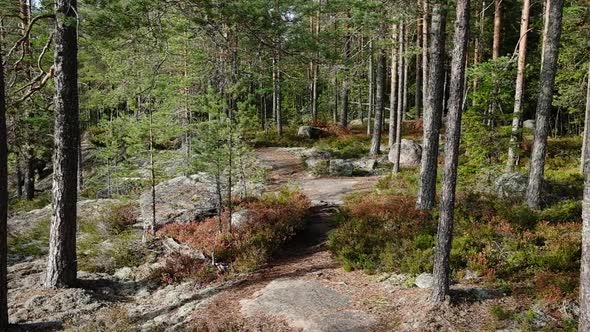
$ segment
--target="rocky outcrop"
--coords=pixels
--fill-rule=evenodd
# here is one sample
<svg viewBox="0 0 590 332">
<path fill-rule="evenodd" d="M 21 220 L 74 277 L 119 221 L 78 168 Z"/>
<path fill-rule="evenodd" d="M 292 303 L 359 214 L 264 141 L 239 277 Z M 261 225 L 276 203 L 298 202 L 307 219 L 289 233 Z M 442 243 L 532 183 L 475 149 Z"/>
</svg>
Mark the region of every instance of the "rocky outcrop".
<svg viewBox="0 0 590 332">
<path fill-rule="evenodd" d="M 430 273 L 422 273 L 416 277 L 414 284 L 418 287 L 421 288 L 430 288 L 433 286 L 434 278 L 433 280 L 433 275 Z"/>
<path fill-rule="evenodd" d="M 495 180 L 493 188 L 494 189 L 494 193 L 500 197 L 510 199 L 523 199 L 526 193 L 528 182 L 528 177 L 523 174 L 515 172 L 510 173 L 505 173 L 501 175 Z"/>
<path fill-rule="evenodd" d="M 320 138 L 323 134 L 323 130 L 320 128 L 309 126 L 303 126 L 299 127 L 297 135 L 300 137 L 315 139 Z"/>
<path fill-rule="evenodd" d="M 169 223 L 185 223 L 201 219 L 215 214 L 218 208 L 219 204 L 218 184 L 214 177 L 205 173 L 200 173 L 187 177 L 183 176 L 174 178 L 156 185 L 155 190 L 156 225 L 160 226 Z M 261 188 L 258 184 L 251 182 L 236 182 L 232 187 L 232 195 L 236 197 L 257 196 L 261 192 Z M 152 220 L 152 194 L 151 189 L 144 192 L 139 199 L 142 221 L 147 225 L 151 224 Z M 223 178 L 220 182 L 222 198 L 227 196 L 227 187 L 226 182 Z"/>
<path fill-rule="evenodd" d="M 403 139 L 401 140 L 400 163 L 400 167 L 411 168 L 420 166 L 422 151 L 422 147 L 417 143 L 411 140 Z M 395 158 L 395 154 L 397 150 L 397 144 L 394 144 L 393 148 L 390 149 L 388 158 L 390 162 L 394 162 Z"/>
</svg>

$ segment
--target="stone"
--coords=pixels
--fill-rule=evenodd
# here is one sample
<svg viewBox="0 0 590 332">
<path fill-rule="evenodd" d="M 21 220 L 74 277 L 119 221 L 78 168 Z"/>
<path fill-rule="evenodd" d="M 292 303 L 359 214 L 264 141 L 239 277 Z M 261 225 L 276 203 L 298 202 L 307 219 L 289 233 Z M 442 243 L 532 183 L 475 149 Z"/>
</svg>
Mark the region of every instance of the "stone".
<svg viewBox="0 0 590 332">
<path fill-rule="evenodd" d="M 232 228 L 236 228 L 238 229 L 245 224 L 251 219 L 253 211 L 249 209 L 241 209 L 243 210 L 236 211 L 232 213 L 231 220 L 231 224 Z"/>
<path fill-rule="evenodd" d="M 528 178 L 526 175 L 515 172 L 510 173 L 505 173 L 501 175 L 495 180 L 494 185 L 494 191 L 499 197 L 509 199 L 523 199 L 525 196 L 528 184 Z"/>
<path fill-rule="evenodd" d="M 305 160 L 305 163 L 310 172 L 315 175 L 325 175 L 329 173 L 330 157 L 331 157 L 328 152 L 318 151 L 314 151 L 309 154 Z"/>
<path fill-rule="evenodd" d="M 217 184 L 213 176 L 206 173 L 198 173 L 189 177 L 183 176 L 171 179 L 158 184 L 155 188 L 156 196 L 155 202 L 156 206 L 156 218 L 155 222 L 158 227 L 169 223 L 186 223 L 202 219 L 216 214 L 218 202 Z M 260 188 L 257 183 L 247 182 L 246 183 L 237 181 L 232 185 L 232 194 L 236 197 L 255 196 L 260 194 Z M 139 202 L 141 213 L 141 217 L 145 225 L 150 225 L 152 222 L 152 194 L 150 188 L 140 196 Z M 224 179 L 221 179 L 222 187 L 221 185 L 222 196 L 226 198 L 228 188 Z"/>
<path fill-rule="evenodd" d="M 414 283 L 417 287 L 422 288 L 432 288 L 434 279 L 433 280 L 433 275 L 430 273 L 423 273 L 419 275 L 415 279 Z"/>
<path fill-rule="evenodd" d="M 321 137 L 324 131 L 320 128 L 309 126 L 302 126 L 300 127 L 299 127 L 297 135 L 300 137 L 308 138 L 312 139 L 316 139 Z"/>
<path fill-rule="evenodd" d="M 306 331 L 366 331 L 376 324 L 377 320 L 371 315 L 361 311 L 352 309 L 351 299 L 347 296 L 329 288 L 317 280 L 291 279 L 279 279 L 271 282 L 265 287 L 255 293 L 253 298 L 240 300 L 241 313 L 249 319 L 261 314 L 284 320 L 291 328 Z"/>
<path fill-rule="evenodd" d="M 167 255 L 171 255 L 173 253 L 178 253 L 182 255 L 187 256 L 198 259 L 205 260 L 206 258 L 203 252 L 202 252 L 184 244 L 178 242 L 172 238 L 168 237 L 162 240 L 162 244 L 165 252 Z"/>
<path fill-rule="evenodd" d="M 342 159 L 333 159 L 329 161 L 329 174 L 333 176 L 352 176 L 353 172 L 353 165 L 350 161 Z"/>
<path fill-rule="evenodd" d="M 471 270 L 467 269 L 463 271 L 465 272 L 464 273 L 463 278 L 465 280 L 475 280 L 479 278 L 479 276 L 478 272 Z"/>
<path fill-rule="evenodd" d="M 119 279 L 122 280 L 129 280 L 133 279 L 133 272 L 131 268 L 129 267 L 124 267 L 115 271 L 114 276 Z"/>
<path fill-rule="evenodd" d="M 411 140 L 402 139 L 401 143 L 400 160 L 400 167 L 408 168 L 412 168 L 420 166 L 422 153 L 422 147 L 417 143 Z M 388 157 L 389 161 L 393 163 L 395 159 L 397 144 L 394 144 L 393 148 L 390 149 Z"/>
<path fill-rule="evenodd" d="M 377 161 L 375 159 L 369 158 L 361 158 L 363 159 L 353 160 L 352 163 L 354 170 L 372 173 L 374 171 L 377 165 Z"/>
<path fill-rule="evenodd" d="M 354 119 L 349 122 L 349 127 L 362 127 L 367 123 L 362 121 L 364 120 L 359 119 Z"/>
<path fill-rule="evenodd" d="M 523 121 L 523 128 L 533 130 L 535 129 L 535 120 L 531 119 Z"/>
</svg>

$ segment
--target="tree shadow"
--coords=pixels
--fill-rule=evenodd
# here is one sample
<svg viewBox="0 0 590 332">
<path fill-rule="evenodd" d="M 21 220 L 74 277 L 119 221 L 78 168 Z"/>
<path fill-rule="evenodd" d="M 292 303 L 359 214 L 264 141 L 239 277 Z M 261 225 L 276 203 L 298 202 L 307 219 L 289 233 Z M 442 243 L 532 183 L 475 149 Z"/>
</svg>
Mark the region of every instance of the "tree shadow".
<svg viewBox="0 0 590 332">
<path fill-rule="evenodd" d="M 35 332 L 39 331 L 48 332 L 59 331 L 63 330 L 63 326 L 62 322 L 56 321 L 50 321 L 46 322 L 27 323 L 17 324 L 11 324 L 8 328 L 8 332 Z"/>
</svg>

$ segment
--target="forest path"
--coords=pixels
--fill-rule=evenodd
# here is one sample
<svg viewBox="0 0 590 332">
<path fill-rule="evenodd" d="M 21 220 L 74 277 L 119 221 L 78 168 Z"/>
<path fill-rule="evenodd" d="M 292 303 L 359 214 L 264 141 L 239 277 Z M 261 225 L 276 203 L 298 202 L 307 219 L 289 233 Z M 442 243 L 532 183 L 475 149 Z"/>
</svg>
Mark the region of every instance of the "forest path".
<svg viewBox="0 0 590 332">
<path fill-rule="evenodd" d="M 326 246 L 327 236 L 333 225 L 331 219 L 347 193 L 370 191 L 379 177 L 362 177 L 314 178 L 305 171 L 300 157 L 290 148 L 265 148 L 257 150 L 257 157 L 269 171 L 270 183 L 266 191 L 275 191 L 285 185 L 299 188 L 312 200 L 308 226 L 283 248 L 269 265 L 247 277 L 243 282 L 215 296 L 208 305 L 194 313 L 195 319 L 204 320 L 213 325 L 212 329 L 231 329 L 261 331 L 363 331 L 384 329 L 382 315 L 388 311 L 383 310 L 385 290 L 381 285 L 362 272 L 346 272 L 331 256 Z"/>
</svg>

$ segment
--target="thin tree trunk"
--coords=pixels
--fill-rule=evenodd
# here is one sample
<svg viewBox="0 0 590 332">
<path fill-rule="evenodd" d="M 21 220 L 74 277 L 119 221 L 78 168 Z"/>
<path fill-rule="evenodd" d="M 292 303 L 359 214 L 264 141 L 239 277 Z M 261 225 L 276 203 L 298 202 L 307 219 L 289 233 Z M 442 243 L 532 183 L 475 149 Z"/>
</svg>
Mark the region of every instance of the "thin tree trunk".
<svg viewBox="0 0 590 332">
<path fill-rule="evenodd" d="M 26 200 L 33 200 L 35 196 L 35 165 L 34 152 L 30 146 L 25 149 L 24 161 L 25 165 L 24 182 L 24 191 Z"/>
<path fill-rule="evenodd" d="M 580 313 L 578 331 L 590 331 L 590 159 L 584 157 L 590 154 L 590 121 L 588 120 L 590 111 L 590 76 L 589 74 L 588 81 L 586 107 L 586 116 L 582 156 L 583 156 L 583 172 L 585 176 L 583 196 L 582 211 L 583 226 L 582 231 L 582 253 L 580 261 L 581 265 L 580 272 L 580 288 L 579 293 Z"/>
<path fill-rule="evenodd" d="M 379 50 L 376 74 L 376 97 L 375 114 L 372 141 L 370 152 L 370 156 L 377 156 L 380 152 L 381 135 L 383 126 L 383 119 L 385 99 L 385 90 L 386 64 L 387 64 L 386 57 L 386 53 L 384 48 L 380 48 Z M 383 35 L 384 31 L 380 33 Z"/>
<path fill-rule="evenodd" d="M 46 287 L 69 287 L 75 284 L 77 276 L 76 243 L 77 193 L 77 180 L 79 125 L 79 110 L 77 85 L 78 79 L 77 52 L 77 25 L 73 23 L 77 21 L 76 0 L 57 0 L 55 7 L 57 14 L 55 20 L 55 50 L 54 57 L 55 77 L 55 95 L 54 99 L 55 109 L 53 180 L 53 214 L 50 233 L 48 263 L 44 283 Z"/>
<path fill-rule="evenodd" d="M 279 59 L 276 51 L 274 56 L 272 60 L 273 74 L 273 114 L 275 114 L 275 118 L 277 129 L 277 134 L 281 137 L 283 130 L 282 126 L 281 95 L 281 88 L 280 84 L 281 78 L 279 64 Z"/>
<path fill-rule="evenodd" d="M 349 101 L 349 77 L 348 62 L 350 54 L 350 36 L 346 35 L 345 39 L 344 62 L 345 60 L 344 68 L 344 72 L 341 89 L 341 97 L 340 95 L 341 103 L 339 124 L 342 128 L 346 128 L 348 125 Z"/>
<path fill-rule="evenodd" d="M 429 68 L 430 68 L 429 61 L 429 38 L 428 38 L 430 30 L 428 16 L 429 18 L 429 5 L 428 0 L 423 0 L 422 5 L 422 16 L 422 62 L 422 98 L 423 112 L 425 112 L 427 107 L 428 100 Z"/>
<path fill-rule="evenodd" d="M 397 53 L 398 26 L 394 23 L 391 28 L 392 32 L 391 39 L 392 37 L 391 62 L 391 67 L 390 106 L 389 116 L 390 124 L 389 122 L 388 143 L 391 150 L 394 147 L 396 135 L 396 114 L 395 110 L 397 105 L 397 67 L 398 57 Z"/>
<path fill-rule="evenodd" d="M 416 119 L 420 119 L 422 111 L 422 67 L 421 63 L 422 57 L 421 53 L 416 53 L 415 58 L 415 81 L 416 85 L 415 96 Z M 422 28 L 421 19 L 419 15 L 416 21 L 416 49 L 420 50 L 421 48 Z M 421 0 L 418 0 L 418 8 L 422 7 Z"/>
<path fill-rule="evenodd" d="M 409 39 L 408 35 L 407 28 L 404 28 L 404 37 L 403 44 L 404 42 L 403 59 L 403 96 L 402 103 L 403 113 L 402 111 L 403 120 L 405 120 L 407 116 L 408 106 L 408 78 L 409 62 L 405 54 L 409 48 Z"/>
<path fill-rule="evenodd" d="M 4 331 L 8 329 L 7 280 L 7 221 L 8 199 L 8 182 L 7 184 L 8 171 L 7 158 L 8 154 L 7 137 L 6 114 L 6 103 L 4 73 L 2 53 L 2 43 L 0 43 L 0 330 Z"/>
<path fill-rule="evenodd" d="M 494 18 L 493 42 L 492 49 L 492 60 L 497 60 L 500 56 L 500 47 L 502 24 L 502 0 L 494 0 L 495 7 Z M 489 106 L 488 113 L 488 126 L 493 127 L 495 122 L 494 119 L 495 114 L 497 113 L 499 93 L 499 88 L 497 80 L 497 76 L 495 72 L 492 73 L 494 84 L 494 92 L 493 97 Z"/>
<path fill-rule="evenodd" d="M 524 0 L 523 5 L 521 18 L 520 37 L 518 52 L 518 59 L 517 74 L 515 92 L 515 98 L 512 123 L 510 143 L 509 144 L 508 157 L 506 169 L 507 172 L 513 172 L 517 162 L 519 153 L 518 148 L 521 138 L 520 124 L 521 120 L 522 106 L 524 91 L 524 83 L 526 64 L 527 43 L 528 27 L 530 4 L 530 0 Z"/>
<path fill-rule="evenodd" d="M 433 208 L 435 201 L 437 168 L 437 164 L 439 144 L 439 136 L 441 119 L 442 107 L 444 76 L 444 49 L 446 18 L 446 8 L 440 4 L 435 4 L 433 8 L 432 21 L 431 25 L 432 37 L 429 58 L 430 56 L 429 85 L 428 102 L 425 106 L 424 119 L 424 133 L 420 175 L 420 182 L 417 203 L 417 208 L 424 210 Z"/>
<path fill-rule="evenodd" d="M 394 150 L 393 175 L 399 173 L 400 169 L 399 161 L 400 163 L 401 143 L 401 133 L 404 111 L 403 106 L 404 98 L 403 94 L 406 84 L 406 77 L 403 72 L 403 68 L 405 68 L 404 47 L 404 39 L 405 29 L 403 20 L 400 24 L 400 32 L 398 41 L 399 47 L 399 59 L 398 63 L 397 74 L 400 78 L 397 90 L 397 111 L 395 125 L 395 145 L 392 147 Z"/>
<path fill-rule="evenodd" d="M 318 111 L 317 104 L 318 98 L 318 86 L 319 68 L 319 64 L 317 63 L 319 59 L 319 52 L 315 53 L 316 58 L 311 62 L 311 77 L 312 75 L 311 84 L 311 107 L 312 119 L 317 122 Z M 311 17 L 311 26 L 312 32 L 319 43 L 320 24 L 320 20 L 321 16 L 319 5 L 320 7 L 320 1 L 317 1 L 318 10 L 316 12 L 316 17 Z"/>
<path fill-rule="evenodd" d="M 461 121 L 464 92 L 467 46 L 469 38 L 469 0 L 457 0 L 454 40 L 454 47 L 452 54 L 449 106 L 447 125 L 445 152 L 443 184 L 440 207 L 440 216 L 437 234 L 437 244 L 435 253 L 433 293 L 432 298 L 433 302 L 440 303 L 444 301 L 449 293 L 449 276 L 450 272 L 449 261 L 452 239 L 457 172 L 461 129 Z"/>
<path fill-rule="evenodd" d="M 481 11 L 479 12 L 477 25 L 478 27 L 478 34 L 475 39 L 474 52 L 474 65 L 479 65 L 482 60 L 482 44 L 481 39 L 483 38 L 484 28 L 485 15 L 486 5 L 486 1 L 484 0 L 481 3 Z M 479 87 L 479 81 L 477 77 L 475 77 L 473 83 L 473 91 L 476 92 Z"/>
<path fill-rule="evenodd" d="M 590 62 L 589 65 L 587 79 L 587 92 L 586 99 L 585 116 L 584 123 L 583 140 L 583 144 L 581 156 L 581 172 L 585 171 L 584 170 L 584 165 L 588 159 L 588 155 L 586 149 L 587 141 L 590 140 Z"/>
<path fill-rule="evenodd" d="M 544 39 L 544 60 L 542 64 L 540 79 L 540 91 L 537 105 L 533 149 L 531 155 L 530 172 L 526 198 L 528 206 L 533 209 L 539 209 L 541 204 L 540 198 L 541 194 L 541 188 L 544 172 L 544 167 L 547 144 L 547 138 L 549 130 L 549 122 L 553 96 L 553 91 L 556 72 L 561 32 L 562 11 L 563 7 L 563 0 L 549 0 L 547 9 L 549 18 L 546 37 Z"/>
<path fill-rule="evenodd" d="M 370 136 L 372 132 L 371 123 L 372 116 L 373 112 L 373 102 L 374 98 L 373 93 L 374 88 L 373 87 L 374 81 L 373 58 L 373 43 L 372 39 L 369 43 L 369 52 L 368 75 L 368 104 L 367 127 L 367 136 Z"/>
</svg>

